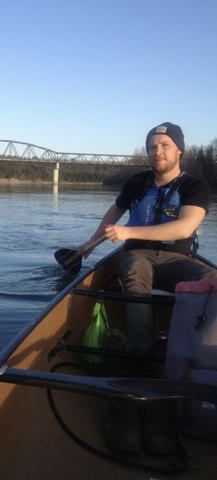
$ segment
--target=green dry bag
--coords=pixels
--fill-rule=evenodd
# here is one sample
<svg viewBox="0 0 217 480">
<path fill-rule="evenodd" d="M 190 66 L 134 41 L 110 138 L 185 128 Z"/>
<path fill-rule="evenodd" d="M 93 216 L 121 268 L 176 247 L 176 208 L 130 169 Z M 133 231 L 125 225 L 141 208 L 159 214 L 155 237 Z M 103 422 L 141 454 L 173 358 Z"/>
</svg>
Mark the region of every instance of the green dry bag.
<svg viewBox="0 0 217 480">
<path fill-rule="evenodd" d="M 98 300 L 94 306 L 92 314 L 92 318 L 90 323 L 84 335 L 83 342 L 83 346 L 87 347 L 100 348 L 102 345 L 102 338 L 104 333 L 110 328 L 108 319 L 104 304 L 101 300 Z M 102 363 L 104 360 L 101 355 L 85 354 L 85 359 L 89 362 L 97 364 L 98 363 Z"/>
</svg>

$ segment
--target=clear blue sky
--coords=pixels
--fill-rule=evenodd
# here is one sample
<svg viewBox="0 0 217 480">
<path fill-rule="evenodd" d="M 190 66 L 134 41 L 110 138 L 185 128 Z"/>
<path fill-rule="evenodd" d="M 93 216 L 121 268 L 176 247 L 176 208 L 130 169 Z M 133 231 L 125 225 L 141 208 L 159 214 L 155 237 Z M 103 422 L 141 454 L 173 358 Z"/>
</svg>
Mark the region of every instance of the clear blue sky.
<svg viewBox="0 0 217 480">
<path fill-rule="evenodd" d="M 147 131 L 163 121 L 171 121 L 181 125 L 188 145 L 208 145 L 217 135 L 217 0 L 211 0 L 18 0 L 0 0 L 1 24 L 0 54 L 1 60 L 0 91 L 1 98 L 0 119 L 0 138 L 24 141 L 52 148 L 59 151 L 111 153 L 132 153 L 144 145 Z"/>
</svg>

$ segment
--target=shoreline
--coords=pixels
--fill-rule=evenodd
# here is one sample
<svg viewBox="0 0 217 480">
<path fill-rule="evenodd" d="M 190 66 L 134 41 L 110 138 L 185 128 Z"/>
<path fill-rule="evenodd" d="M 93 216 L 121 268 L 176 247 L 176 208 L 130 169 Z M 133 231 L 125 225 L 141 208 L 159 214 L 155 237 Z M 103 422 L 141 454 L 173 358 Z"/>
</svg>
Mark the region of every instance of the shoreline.
<svg viewBox="0 0 217 480">
<path fill-rule="evenodd" d="M 54 185 L 52 181 L 48 181 L 38 180 L 35 181 L 31 180 L 22 180 L 14 178 L 0 178 L 0 185 L 10 184 L 13 185 L 32 185 Z M 101 182 L 68 182 L 64 181 L 58 183 L 58 186 L 63 185 L 103 185 L 103 183 Z"/>
</svg>

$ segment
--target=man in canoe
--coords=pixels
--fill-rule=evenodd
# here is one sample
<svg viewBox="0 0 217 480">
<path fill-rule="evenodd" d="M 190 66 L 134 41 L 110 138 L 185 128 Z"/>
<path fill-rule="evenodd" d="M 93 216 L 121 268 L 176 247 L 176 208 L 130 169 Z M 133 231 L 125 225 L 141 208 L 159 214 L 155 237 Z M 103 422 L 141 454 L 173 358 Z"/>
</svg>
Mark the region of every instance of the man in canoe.
<svg viewBox="0 0 217 480">
<path fill-rule="evenodd" d="M 115 202 L 106 213 L 95 233 L 88 242 L 80 246 L 81 253 L 94 241 L 104 234 L 112 242 L 125 241 L 124 252 L 120 258 L 118 267 L 124 294 L 129 295 L 142 295 L 151 293 L 153 287 L 174 292 L 176 284 L 181 281 L 198 280 L 202 278 L 215 276 L 216 272 L 206 265 L 197 263 L 189 256 L 195 244 L 195 232 L 208 210 L 208 187 L 201 179 L 195 178 L 180 170 L 180 159 L 184 152 L 184 136 L 180 127 L 169 122 L 165 122 L 150 130 L 146 139 L 146 147 L 151 169 L 135 175 L 128 180 Z M 109 447 L 114 450 L 126 452 L 139 452 L 142 444 L 141 431 L 141 416 L 135 407 L 120 405 L 116 402 L 111 405 L 106 431 L 106 441 Z M 154 345 L 154 338 L 149 305 L 138 303 L 128 303 L 127 312 L 128 343 L 139 352 L 150 353 Z M 169 453 L 173 451 L 175 446 L 175 435 L 168 421 L 159 423 L 156 429 L 156 421 L 163 418 L 160 406 L 160 414 L 155 407 L 152 416 L 144 411 L 142 417 L 143 442 L 147 451 L 157 453 Z M 127 225 L 115 225 L 118 221 L 128 209 L 130 216 Z M 152 402 L 158 406 L 163 402 Z"/>
</svg>

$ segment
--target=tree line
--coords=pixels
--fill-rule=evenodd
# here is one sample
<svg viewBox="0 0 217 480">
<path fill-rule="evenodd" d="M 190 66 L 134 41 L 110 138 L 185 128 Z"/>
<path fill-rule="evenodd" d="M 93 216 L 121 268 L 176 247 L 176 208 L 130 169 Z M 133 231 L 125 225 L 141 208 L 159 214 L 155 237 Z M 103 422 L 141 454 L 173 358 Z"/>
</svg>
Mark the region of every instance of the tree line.
<svg viewBox="0 0 217 480">
<path fill-rule="evenodd" d="M 125 180 L 135 173 L 149 167 L 145 147 L 140 150 L 136 150 L 129 164 L 121 165 L 105 165 L 101 164 L 91 165 L 61 164 L 59 179 L 60 183 L 68 182 L 71 183 L 89 183 L 112 184 L 123 184 Z M 187 148 L 181 161 L 181 165 L 184 170 L 193 175 L 198 177 L 202 177 L 212 186 L 217 185 L 217 137 L 206 147 L 200 147 L 194 146 Z M 52 182 L 54 164 L 48 163 L 29 163 L 25 161 L 0 161 L 0 178 L 9 179 L 15 178 L 22 182 L 28 181 L 33 182 Z"/>
<path fill-rule="evenodd" d="M 53 182 L 53 170 L 56 164 L 46 163 L 41 163 L 21 161 L 0 161 L 0 178 L 9 179 L 17 179 L 22 182 L 28 181 L 37 182 Z M 61 164 L 59 172 L 59 182 L 62 183 L 66 182 L 73 183 L 103 183 L 108 177 L 117 173 L 117 166 L 89 165 L 85 165 L 77 164 L 79 165 Z"/>
</svg>

